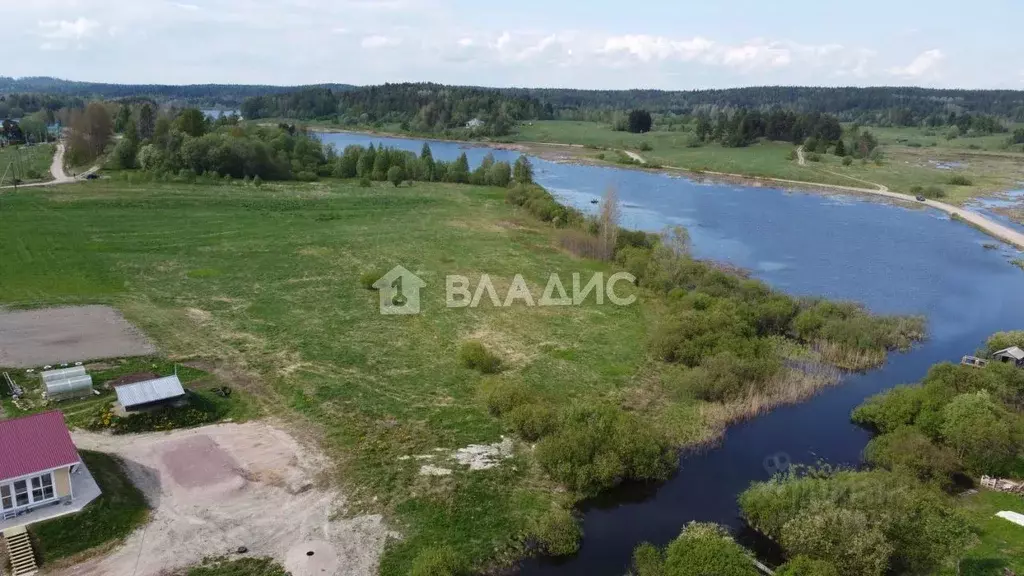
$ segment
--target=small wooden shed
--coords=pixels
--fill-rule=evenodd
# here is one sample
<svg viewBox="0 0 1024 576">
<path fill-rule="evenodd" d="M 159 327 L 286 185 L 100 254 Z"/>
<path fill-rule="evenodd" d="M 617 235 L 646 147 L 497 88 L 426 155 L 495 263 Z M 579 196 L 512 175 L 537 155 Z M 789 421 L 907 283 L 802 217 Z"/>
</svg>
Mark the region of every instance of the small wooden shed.
<svg viewBox="0 0 1024 576">
<path fill-rule="evenodd" d="M 1024 349 L 1014 346 L 996 352 L 992 355 L 993 359 L 1003 363 L 1011 363 L 1019 367 L 1024 367 Z"/>
</svg>

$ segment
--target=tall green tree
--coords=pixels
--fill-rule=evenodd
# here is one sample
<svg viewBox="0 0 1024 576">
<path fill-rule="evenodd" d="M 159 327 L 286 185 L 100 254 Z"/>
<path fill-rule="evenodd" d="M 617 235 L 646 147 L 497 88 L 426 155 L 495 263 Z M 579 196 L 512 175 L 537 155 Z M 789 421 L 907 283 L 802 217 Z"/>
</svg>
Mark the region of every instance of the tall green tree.
<svg viewBox="0 0 1024 576">
<path fill-rule="evenodd" d="M 424 179 L 427 181 L 431 181 L 435 180 L 435 165 L 431 149 L 428 142 L 424 142 L 421 152 L 420 158 L 424 175 Z"/>
<path fill-rule="evenodd" d="M 138 111 L 138 120 L 137 125 L 140 139 L 144 140 L 152 138 L 154 135 L 157 121 L 156 112 L 150 103 L 147 102 L 142 104 Z"/>
<path fill-rule="evenodd" d="M 193 108 L 187 108 L 181 112 L 176 121 L 176 127 L 181 131 L 190 136 L 198 138 L 204 135 L 207 129 L 207 120 L 205 115 L 199 109 Z"/>
<path fill-rule="evenodd" d="M 513 170 L 513 178 L 516 184 L 532 184 L 534 176 L 532 164 L 527 156 L 521 155 L 516 161 Z"/>
</svg>

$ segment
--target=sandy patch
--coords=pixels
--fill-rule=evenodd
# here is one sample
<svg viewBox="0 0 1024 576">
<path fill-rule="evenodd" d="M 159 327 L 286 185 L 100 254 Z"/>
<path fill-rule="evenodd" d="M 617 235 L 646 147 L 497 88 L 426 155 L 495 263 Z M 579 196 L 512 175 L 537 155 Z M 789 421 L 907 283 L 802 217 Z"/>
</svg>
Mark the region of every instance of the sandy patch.
<svg viewBox="0 0 1024 576">
<path fill-rule="evenodd" d="M 51 308 L 21 311 L 0 311 L 0 366 L 23 368 L 96 359 L 148 355 L 156 352 L 154 345 L 116 310 L 107 306 L 92 305 L 86 306 Z"/>
<path fill-rule="evenodd" d="M 457 450 L 454 455 L 455 459 L 461 464 L 469 466 L 470 470 L 482 470 L 495 467 L 503 460 L 512 456 L 513 452 L 513 443 L 511 438 L 503 437 L 501 442 L 487 445 L 471 445 Z"/>
<path fill-rule="evenodd" d="M 240 546 L 248 547 L 250 556 L 272 556 L 296 576 L 374 575 L 389 532 L 378 514 L 341 519 L 345 499 L 337 490 L 321 488 L 315 480 L 328 464 L 324 456 L 299 444 L 284 431 L 259 422 L 240 424 L 224 424 L 174 432 L 119 436 L 80 432 L 72 435 L 79 448 L 116 453 L 125 459 L 131 479 L 143 490 L 154 509 L 151 522 L 106 556 L 90 559 L 63 572 L 77 576 L 100 576 L 126 574 L 154 575 L 195 563 L 208 556 L 228 555 Z"/>
<path fill-rule="evenodd" d="M 193 308 L 187 308 L 186 313 L 189 318 L 195 322 L 199 324 L 204 324 L 210 320 L 212 316 L 210 312 L 201 309 Z"/>
</svg>

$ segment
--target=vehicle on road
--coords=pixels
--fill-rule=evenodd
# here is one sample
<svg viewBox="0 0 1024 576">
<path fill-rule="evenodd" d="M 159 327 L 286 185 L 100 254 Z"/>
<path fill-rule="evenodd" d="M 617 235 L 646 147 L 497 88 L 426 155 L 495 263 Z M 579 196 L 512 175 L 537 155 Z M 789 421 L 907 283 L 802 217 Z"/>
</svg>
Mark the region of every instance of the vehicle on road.
<svg viewBox="0 0 1024 576">
<path fill-rule="evenodd" d="M 98 175 L 94 173 L 90 173 L 85 176 L 85 179 L 90 180 L 95 180 L 99 178 L 99 176 Z"/>
<path fill-rule="evenodd" d="M 927 199 L 923 196 L 920 195 L 916 196 L 916 200 L 921 202 L 925 202 L 926 200 Z"/>
</svg>

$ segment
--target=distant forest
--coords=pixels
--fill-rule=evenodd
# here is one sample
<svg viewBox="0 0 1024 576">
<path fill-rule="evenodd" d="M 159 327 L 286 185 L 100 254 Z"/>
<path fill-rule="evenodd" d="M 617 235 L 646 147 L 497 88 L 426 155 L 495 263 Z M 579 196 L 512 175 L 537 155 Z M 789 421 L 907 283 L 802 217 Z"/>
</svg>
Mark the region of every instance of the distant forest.
<svg viewBox="0 0 1024 576">
<path fill-rule="evenodd" d="M 493 88 L 454 86 L 425 83 L 358 87 L 340 84 L 295 87 L 215 84 L 180 86 L 107 84 L 67 81 L 44 77 L 13 79 L 0 76 L 0 117 L 17 117 L 17 112 L 31 113 L 43 107 L 52 110 L 67 106 L 81 107 L 90 99 L 150 99 L 156 103 L 184 106 L 241 108 L 244 118 L 284 117 L 305 120 L 336 120 L 344 124 L 400 123 L 407 129 L 424 133 L 464 128 L 474 118 L 484 123 L 475 129 L 487 135 L 504 135 L 516 122 L 554 118 L 612 122 L 626 111 L 641 109 L 655 114 L 655 130 L 663 117 L 713 117 L 741 110 L 767 112 L 779 109 L 804 114 L 830 114 L 842 121 L 877 126 L 957 126 L 988 132 L 1002 131 L 997 122 L 1024 122 L 1024 91 L 998 90 L 947 90 L 907 87 L 756 87 L 692 91 Z"/>
<path fill-rule="evenodd" d="M 188 105 L 237 108 L 247 98 L 260 95 L 292 92 L 305 87 L 289 86 L 213 84 L 179 85 L 149 85 L 115 84 L 72 81 L 58 79 L 50 77 L 32 77 L 14 78 L 0 76 L 0 95 L 19 93 L 28 93 L 56 95 L 89 99 L 117 99 L 131 97 L 148 97 L 161 101 L 171 101 L 176 100 Z M 325 84 L 317 86 L 337 91 L 354 88 L 354 86 L 342 84 Z"/>
</svg>

